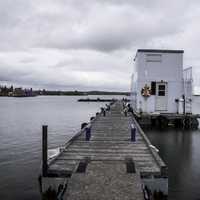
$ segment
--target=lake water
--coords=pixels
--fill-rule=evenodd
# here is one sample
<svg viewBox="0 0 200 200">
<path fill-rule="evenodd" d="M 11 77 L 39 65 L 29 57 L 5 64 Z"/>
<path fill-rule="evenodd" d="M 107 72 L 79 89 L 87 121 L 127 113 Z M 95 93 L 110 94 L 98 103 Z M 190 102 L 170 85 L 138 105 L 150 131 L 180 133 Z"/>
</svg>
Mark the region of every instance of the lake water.
<svg viewBox="0 0 200 200">
<path fill-rule="evenodd" d="M 148 137 L 153 144 L 160 150 L 160 154 L 162 158 L 168 166 L 169 170 L 169 200 L 200 200 L 200 139 L 200 130 L 185 131 L 181 130 L 168 129 L 164 131 L 152 130 L 145 131 Z M 200 97 L 193 97 L 193 113 L 200 114 Z"/>
<path fill-rule="evenodd" d="M 19 98 L 13 98 L 1 97 L 0 100 L 0 185 L 0 199 L 4 200 L 13 199 L 20 199 L 32 200 L 39 199 L 39 194 L 37 178 L 40 170 L 41 158 L 41 126 L 47 123 L 49 132 L 49 147 L 52 148 L 61 145 L 80 129 L 81 123 L 89 121 L 90 117 L 95 115 L 105 103 L 95 103 L 77 102 L 78 96 L 39 96 L 41 97 Z M 178 200 L 195 200 L 200 199 L 200 186 L 199 182 L 200 174 L 200 134 L 199 130 L 193 131 L 176 131 L 172 129 L 171 130 L 163 131 L 148 130 L 146 133 L 153 144 L 160 149 L 160 154 L 169 168 L 169 199 Z M 195 96 L 194 104 L 195 112 L 200 114 L 200 99 Z"/>
</svg>

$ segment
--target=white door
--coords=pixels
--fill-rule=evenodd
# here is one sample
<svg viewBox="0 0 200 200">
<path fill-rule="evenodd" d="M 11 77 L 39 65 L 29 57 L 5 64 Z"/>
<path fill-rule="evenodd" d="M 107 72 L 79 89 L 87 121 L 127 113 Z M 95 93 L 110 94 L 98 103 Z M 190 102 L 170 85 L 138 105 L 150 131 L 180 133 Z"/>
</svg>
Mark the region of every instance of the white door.
<svg viewBox="0 0 200 200">
<path fill-rule="evenodd" d="M 168 104 L 167 97 L 168 99 L 167 94 L 167 83 L 165 82 L 166 83 L 161 82 L 157 82 L 156 85 L 156 111 L 167 111 L 167 102 Z"/>
</svg>

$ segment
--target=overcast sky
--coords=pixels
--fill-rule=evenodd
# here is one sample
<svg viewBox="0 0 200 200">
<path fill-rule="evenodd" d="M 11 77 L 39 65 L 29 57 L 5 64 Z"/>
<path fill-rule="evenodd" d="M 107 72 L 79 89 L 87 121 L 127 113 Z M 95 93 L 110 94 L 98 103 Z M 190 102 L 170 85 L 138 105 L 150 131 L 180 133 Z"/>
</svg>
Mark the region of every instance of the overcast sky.
<svg viewBox="0 0 200 200">
<path fill-rule="evenodd" d="M 157 0 L 69 0 L 0 0 L 0 84 L 14 84 L 14 86 L 20 86 L 38 88 L 70 90 L 99 90 L 130 91 L 130 81 L 133 65 L 133 59 L 138 48 L 184 49 L 184 67 L 193 66 L 195 90 L 200 90 L 200 82 L 199 78 L 200 72 L 200 27 L 199 23 L 200 15 L 200 0 L 169 0 L 167 1 Z"/>
</svg>

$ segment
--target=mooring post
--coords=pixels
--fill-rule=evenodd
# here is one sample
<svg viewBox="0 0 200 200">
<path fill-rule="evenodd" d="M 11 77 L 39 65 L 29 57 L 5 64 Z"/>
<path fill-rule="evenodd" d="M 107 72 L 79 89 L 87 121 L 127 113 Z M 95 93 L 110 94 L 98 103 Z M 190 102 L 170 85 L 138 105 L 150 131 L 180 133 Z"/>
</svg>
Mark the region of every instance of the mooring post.
<svg viewBox="0 0 200 200">
<path fill-rule="evenodd" d="M 136 129 L 132 123 L 131 125 L 131 141 L 134 142 L 136 141 Z"/>
<path fill-rule="evenodd" d="M 43 125 L 42 128 L 42 169 L 43 175 L 44 177 L 47 175 L 48 163 L 47 165 L 48 155 L 48 136 L 47 131 L 48 133 L 48 127 L 47 125 Z"/>
<path fill-rule="evenodd" d="M 127 118 L 127 110 L 125 110 L 124 113 Z"/>
<path fill-rule="evenodd" d="M 86 133 L 85 137 L 86 141 L 89 141 L 91 136 L 91 127 L 86 127 L 86 130 L 85 135 Z"/>
<path fill-rule="evenodd" d="M 103 116 L 106 116 L 106 111 L 107 110 L 103 109 Z"/>
</svg>

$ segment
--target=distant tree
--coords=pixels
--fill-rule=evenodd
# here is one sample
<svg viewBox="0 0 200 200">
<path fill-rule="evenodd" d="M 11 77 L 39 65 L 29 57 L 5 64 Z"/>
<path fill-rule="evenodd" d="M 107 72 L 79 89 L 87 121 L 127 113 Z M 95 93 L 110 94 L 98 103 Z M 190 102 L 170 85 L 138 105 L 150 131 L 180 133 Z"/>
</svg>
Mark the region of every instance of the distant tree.
<svg viewBox="0 0 200 200">
<path fill-rule="evenodd" d="M 11 85 L 10 90 L 10 92 L 13 92 L 13 85 Z"/>
</svg>

